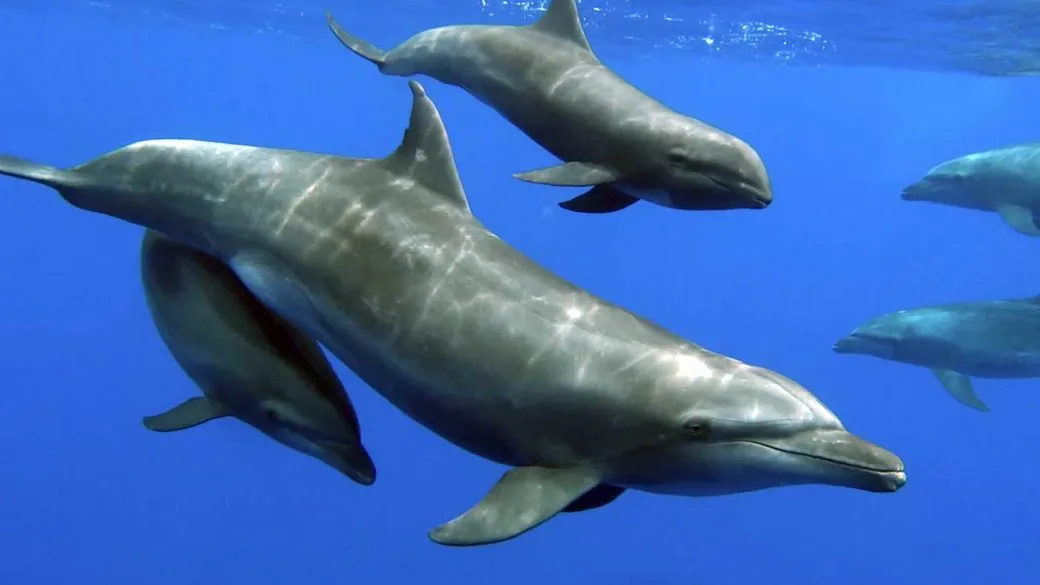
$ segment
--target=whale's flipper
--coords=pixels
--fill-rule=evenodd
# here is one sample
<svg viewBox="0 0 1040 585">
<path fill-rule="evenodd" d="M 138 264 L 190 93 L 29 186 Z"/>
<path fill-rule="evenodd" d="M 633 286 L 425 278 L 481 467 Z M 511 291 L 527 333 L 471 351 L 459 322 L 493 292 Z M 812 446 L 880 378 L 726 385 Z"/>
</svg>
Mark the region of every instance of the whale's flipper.
<svg viewBox="0 0 1040 585">
<path fill-rule="evenodd" d="M 505 473 L 484 499 L 460 516 L 430 531 L 429 536 L 433 541 L 443 545 L 468 546 L 497 543 L 513 538 L 545 522 L 600 485 L 599 478 L 585 470 L 536 467 L 518 467 Z"/>
<path fill-rule="evenodd" d="M 640 200 L 609 185 L 599 185 L 572 199 L 557 204 L 563 209 L 576 212 L 601 214 L 619 211 L 626 208 Z"/>
<path fill-rule="evenodd" d="M 573 161 L 546 168 L 514 174 L 515 178 L 528 182 L 557 186 L 585 186 L 600 185 L 614 182 L 619 179 L 618 175 L 613 171 L 603 166 L 590 163 Z"/>
<path fill-rule="evenodd" d="M 938 379 L 944 388 L 950 395 L 963 404 L 978 411 L 987 412 L 991 409 L 979 399 L 974 392 L 972 382 L 969 377 L 954 371 L 938 369 L 932 369 L 933 373 Z"/>
<path fill-rule="evenodd" d="M 356 54 L 381 67 L 385 62 L 386 52 L 371 44 L 345 31 L 335 20 L 330 11 L 326 13 L 326 20 L 329 27 L 338 40 L 345 46 Z"/>
<path fill-rule="evenodd" d="M 36 182 L 59 190 L 63 188 L 79 186 L 81 181 L 76 173 L 59 169 L 51 166 L 36 163 L 13 156 L 0 155 L 0 175 L 4 175 Z"/>
<path fill-rule="evenodd" d="M 626 491 L 626 488 L 604 484 L 594 488 L 577 499 L 562 510 L 566 513 L 572 513 L 590 510 L 602 507 L 613 502 L 622 494 Z"/>
<path fill-rule="evenodd" d="M 145 417 L 143 420 L 146 427 L 151 430 L 159 432 L 171 432 L 191 428 L 212 420 L 231 415 L 222 405 L 204 397 L 195 397 L 186 401 L 164 413 L 158 415 Z"/>
<path fill-rule="evenodd" d="M 1022 206 L 1003 204 L 997 206 L 996 210 L 1007 224 L 1016 231 L 1024 235 L 1033 236 L 1040 236 L 1040 230 L 1034 220 L 1034 215 L 1033 211 Z"/>
</svg>

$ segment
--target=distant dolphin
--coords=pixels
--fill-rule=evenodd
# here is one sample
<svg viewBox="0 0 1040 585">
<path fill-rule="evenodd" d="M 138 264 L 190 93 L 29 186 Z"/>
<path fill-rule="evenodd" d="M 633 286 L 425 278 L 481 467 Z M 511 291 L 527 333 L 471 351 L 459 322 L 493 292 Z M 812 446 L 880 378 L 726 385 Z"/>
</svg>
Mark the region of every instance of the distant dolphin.
<svg viewBox="0 0 1040 585">
<path fill-rule="evenodd" d="M 606 213 L 620 210 L 642 199 L 670 208 L 689 210 L 762 209 L 772 202 L 772 191 L 765 167 L 756 151 L 740 139 L 693 118 L 678 113 L 638 90 L 603 65 L 592 52 L 583 30 L 574 0 L 552 0 L 542 18 L 530 26 L 498 26 L 466 25 L 437 28 L 421 32 L 387 53 L 343 30 L 328 13 L 327 20 L 336 37 L 354 52 L 377 65 L 382 73 L 401 76 L 424 75 L 461 88 L 495 110 L 565 164 L 513 175 L 525 181 L 552 185 L 592 187 L 583 194 L 559 205 L 566 210 L 590 213 Z"/>
<path fill-rule="evenodd" d="M 894 312 L 870 320 L 833 345 L 835 352 L 870 355 L 888 360 L 930 368 L 948 393 L 963 404 L 979 411 L 989 411 L 988 407 L 975 395 L 969 376 L 985 378 L 1040 378 L 1040 296 L 1021 299 L 956 303 Z"/>
<path fill-rule="evenodd" d="M 128 146 L 66 171 L 10 157 L 0 159 L 0 172 L 55 187 L 70 204 L 159 230 L 223 259 L 258 298 L 321 343 L 391 403 L 419 423 L 471 453 L 511 467 L 479 504 L 429 534 L 436 543 L 475 546 L 510 539 L 565 511 L 586 510 L 607 504 L 628 488 L 663 494 L 718 495 L 796 484 L 829 484 L 876 492 L 894 492 L 907 481 L 901 459 L 853 435 L 809 391 L 781 375 L 705 350 L 556 276 L 501 240 L 472 215 L 438 110 L 415 81 L 410 125 L 399 148 L 384 159 L 361 159 L 179 139 L 148 141 Z"/>
<path fill-rule="evenodd" d="M 903 189 L 902 199 L 909 201 L 924 201 L 970 209 L 997 212 L 1012 229 L 1024 235 L 1040 236 L 1040 231 L 1036 219 L 1040 209 L 1040 142 L 970 154 L 948 161 L 932 168 L 922 180 Z"/>
<path fill-rule="evenodd" d="M 179 431 L 220 417 L 233 416 L 285 445 L 323 461 L 361 485 L 371 485 L 377 470 L 362 443 L 356 414 L 340 382 L 319 347 L 259 302 L 224 263 L 152 231 L 146 231 L 142 244 L 141 271 L 148 307 L 162 339 L 181 366 L 206 396 L 192 398 L 163 414 L 145 418 L 145 426 L 154 431 Z"/>
</svg>

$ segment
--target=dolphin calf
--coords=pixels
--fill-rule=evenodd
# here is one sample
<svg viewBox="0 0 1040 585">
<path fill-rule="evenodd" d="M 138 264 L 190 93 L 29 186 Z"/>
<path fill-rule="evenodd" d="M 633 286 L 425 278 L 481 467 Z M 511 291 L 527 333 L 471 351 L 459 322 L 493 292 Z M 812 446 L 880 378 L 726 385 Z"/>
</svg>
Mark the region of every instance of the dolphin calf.
<svg viewBox="0 0 1040 585">
<path fill-rule="evenodd" d="M 323 345 L 403 413 L 462 449 L 510 468 L 480 503 L 458 517 L 431 530 L 430 539 L 445 545 L 479 545 L 511 539 L 566 511 L 588 510 L 608 504 L 627 489 L 694 496 L 726 494 L 797 484 L 827 484 L 874 492 L 895 492 L 907 479 L 899 457 L 854 435 L 811 392 L 783 376 L 701 348 L 558 277 L 503 241 L 472 214 L 440 115 L 420 84 L 410 81 L 413 100 L 409 126 L 399 147 L 386 158 L 362 159 L 238 145 L 182 140 L 151 140 L 130 145 L 65 171 L 12 157 L 0 157 L 0 172 L 48 185 L 74 206 L 159 230 L 221 259 L 263 303 Z"/>
<path fill-rule="evenodd" d="M 980 411 L 990 410 L 975 394 L 970 377 L 993 378 L 1040 378 L 1040 296 L 1018 299 L 955 303 L 893 312 L 870 320 L 836 343 L 833 348 L 837 353 L 870 355 L 884 359 L 929 368 L 949 394 L 964 405 Z"/>
<path fill-rule="evenodd" d="M 327 22 L 338 39 L 352 51 L 377 65 L 382 73 L 403 76 L 421 74 L 461 88 L 504 116 L 508 121 L 564 163 L 556 166 L 513 175 L 525 181 L 552 185 L 590 187 L 586 192 L 559 205 L 575 212 L 606 213 L 621 210 L 642 199 L 670 208 L 689 210 L 762 209 L 772 202 L 772 192 L 765 166 L 756 151 L 741 139 L 673 110 L 636 89 L 601 63 L 592 51 L 584 33 L 574 0 L 552 0 L 543 16 L 531 26 L 451 26 L 422 31 L 387 53 L 348 33 L 327 13 Z"/>
<path fill-rule="evenodd" d="M 371 485 L 375 479 L 375 465 L 362 444 L 357 416 L 339 380 L 318 346 L 259 302 L 224 263 L 151 230 L 146 230 L 141 250 L 141 272 L 148 307 L 164 343 L 188 375 L 203 390 L 204 397 L 194 397 L 162 414 L 144 418 L 147 429 L 166 432 L 186 429 L 214 419 L 233 416 L 283 444 L 321 460 L 361 485 Z"/>
<path fill-rule="evenodd" d="M 1012 229 L 1024 235 L 1040 236 L 1040 229 L 1036 220 L 1040 207 L 1040 142 L 970 154 L 945 162 L 931 169 L 923 179 L 905 188 L 900 198 L 909 201 L 923 201 L 976 210 L 997 212 Z"/>
</svg>

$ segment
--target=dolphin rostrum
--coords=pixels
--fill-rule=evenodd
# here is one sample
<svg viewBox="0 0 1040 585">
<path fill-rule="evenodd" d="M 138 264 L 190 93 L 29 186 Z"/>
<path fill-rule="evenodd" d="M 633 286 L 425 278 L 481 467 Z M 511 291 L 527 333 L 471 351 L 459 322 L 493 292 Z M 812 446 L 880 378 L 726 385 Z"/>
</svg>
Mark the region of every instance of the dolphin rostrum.
<svg viewBox="0 0 1040 585">
<path fill-rule="evenodd" d="M 698 120 L 679 113 L 641 92 L 602 64 L 594 54 L 583 30 L 574 0 L 551 0 L 545 14 L 531 26 L 458 25 L 425 30 L 386 52 L 348 33 L 327 13 L 327 21 L 335 36 L 352 51 L 377 65 L 382 73 L 401 76 L 425 75 L 467 91 L 500 114 L 564 164 L 514 175 L 522 180 L 551 185 L 590 187 L 582 194 L 559 205 L 566 210 L 590 213 L 606 213 L 621 210 L 642 199 L 667 207 L 686 210 L 761 209 L 772 203 L 772 191 L 766 169 L 758 153 L 744 141 Z"/>
<path fill-rule="evenodd" d="M 144 418 L 145 427 L 155 431 L 177 431 L 227 416 L 237 418 L 287 446 L 321 460 L 363 486 L 375 482 L 376 468 L 362 443 L 357 415 L 334 371 L 318 345 L 276 315 L 255 298 L 223 262 L 148 229 L 142 241 L 141 270 L 147 305 L 162 339 L 178 363 L 205 394 L 191 399 L 162 414 Z"/>
<path fill-rule="evenodd" d="M 970 154 L 947 161 L 933 168 L 919 181 L 904 188 L 901 198 L 907 201 L 925 201 L 950 206 L 998 213 L 1007 225 L 1017 232 L 1029 236 L 1040 236 L 1040 229 L 1036 220 L 1040 211 L 1040 142 L 1036 142 Z"/>
<path fill-rule="evenodd" d="M 836 342 L 833 348 L 837 353 L 870 355 L 887 360 L 929 368 L 947 392 L 963 405 L 984 412 L 991 409 L 975 395 L 971 377 L 990 378 L 1040 378 L 1040 296 L 1006 300 L 963 302 L 896 311 L 872 319 L 857 327 L 852 333 Z"/>
<path fill-rule="evenodd" d="M 848 432 L 837 417 L 804 387 L 780 375 L 701 348 L 558 277 L 500 239 L 472 214 L 440 115 L 418 82 L 410 81 L 413 100 L 410 124 L 399 147 L 384 159 L 362 159 L 189 140 L 155 140 L 136 143 L 66 171 L 14 158 L 0 158 L 0 172 L 51 186 L 75 206 L 157 229 L 223 260 L 259 299 L 328 349 L 375 390 L 417 422 L 468 452 L 510 467 L 482 501 L 458 517 L 430 531 L 432 540 L 447 545 L 473 545 L 506 541 L 564 512 L 604 506 L 627 489 L 695 496 L 735 493 L 794 484 L 828 484 L 875 492 L 895 492 L 907 479 L 899 457 Z"/>
</svg>

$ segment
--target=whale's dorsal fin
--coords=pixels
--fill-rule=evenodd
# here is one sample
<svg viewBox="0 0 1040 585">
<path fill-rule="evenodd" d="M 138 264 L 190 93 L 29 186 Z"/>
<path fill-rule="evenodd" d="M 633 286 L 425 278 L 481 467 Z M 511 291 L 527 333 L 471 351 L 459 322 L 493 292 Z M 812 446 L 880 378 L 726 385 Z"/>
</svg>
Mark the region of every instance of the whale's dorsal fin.
<svg viewBox="0 0 1040 585">
<path fill-rule="evenodd" d="M 529 26 L 537 30 L 573 42 L 592 53 L 592 50 L 583 29 L 576 5 L 576 0 L 551 0 L 545 12 L 536 22 Z"/>
<path fill-rule="evenodd" d="M 442 120 L 436 107 L 428 97 L 423 87 L 417 81 L 408 81 L 413 97 L 409 125 L 399 146 L 391 155 L 381 160 L 382 164 L 394 173 L 406 176 L 469 213 L 470 208 L 458 174 L 452 149 Z"/>
</svg>

